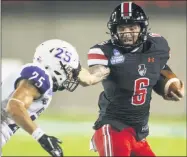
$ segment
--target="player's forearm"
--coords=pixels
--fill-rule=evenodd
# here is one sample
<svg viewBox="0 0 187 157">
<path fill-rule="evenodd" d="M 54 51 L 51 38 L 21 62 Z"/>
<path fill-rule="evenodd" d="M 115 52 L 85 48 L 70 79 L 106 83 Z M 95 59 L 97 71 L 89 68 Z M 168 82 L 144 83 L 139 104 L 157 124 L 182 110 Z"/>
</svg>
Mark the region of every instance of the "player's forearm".
<svg viewBox="0 0 187 157">
<path fill-rule="evenodd" d="M 16 124 L 22 128 L 30 134 L 32 134 L 35 130 L 37 128 L 36 124 L 32 121 L 25 107 L 21 104 L 19 102 L 13 101 L 10 100 L 8 104 L 7 109 L 8 113 L 10 114 L 12 118 L 16 123 Z"/>
<path fill-rule="evenodd" d="M 89 71 L 85 70 L 83 71 L 85 72 L 80 72 L 79 76 L 80 84 L 83 86 L 88 86 L 93 85 L 103 80 L 103 78 L 95 76 L 94 74 L 90 74 Z"/>
<path fill-rule="evenodd" d="M 108 76 L 110 71 L 104 67 L 105 68 L 100 68 L 100 70 L 97 66 L 97 70 L 92 71 L 94 70 L 93 69 L 95 67 L 90 68 L 89 70 L 82 68 L 82 69 L 79 74 L 80 85 L 81 84 L 83 86 L 87 86 L 94 85 L 100 82 Z"/>
<path fill-rule="evenodd" d="M 100 78 L 93 76 L 95 75 L 89 75 L 91 76 L 86 76 L 88 77 L 80 80 L 80 85 L 82 85 L 84 87 L 97 84 L 98 83 L 102 81 L 103 79 L 104 78 Z"/>
</svg>

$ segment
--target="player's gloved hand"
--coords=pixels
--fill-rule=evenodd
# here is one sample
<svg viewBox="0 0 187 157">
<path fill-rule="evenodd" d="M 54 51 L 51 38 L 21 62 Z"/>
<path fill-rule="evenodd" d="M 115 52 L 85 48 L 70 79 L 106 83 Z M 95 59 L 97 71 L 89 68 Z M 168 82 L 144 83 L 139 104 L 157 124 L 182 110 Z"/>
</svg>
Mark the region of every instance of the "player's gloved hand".
<svg viewBox="0 0 187 157">
<path fill-rule="evenodd" d="M 46 135 L 45 133 L 38 141 L 40 144 L 48 153 L 54 157 L 59 156 L 59 157 L 63 157 L 63 152 L 59 144 L 63 143 L 58 139 L 55 137 Z"/>
<path fill-rule="evenodd" d="M 183 99 L 184 95 L 184 84 L 181 80 L 181 87 L 176 91 L 171 91 L 168 95 L 167 93 L 164 97 L 165 100 L 177 101 L 180 101 L 182 97 Z"/>
<path fill-rule="evenodd" d="M 62 149 L 59 144 L 63 143 L 57 138 L 52 136 L 50 136 L 46 135 L 41 129 L 37 128 L 32 135 L 40 144 L 51 156 L 55 157 L 59 156 L 57 157 L 63 157 L 63 153 Z"/>
</svg>

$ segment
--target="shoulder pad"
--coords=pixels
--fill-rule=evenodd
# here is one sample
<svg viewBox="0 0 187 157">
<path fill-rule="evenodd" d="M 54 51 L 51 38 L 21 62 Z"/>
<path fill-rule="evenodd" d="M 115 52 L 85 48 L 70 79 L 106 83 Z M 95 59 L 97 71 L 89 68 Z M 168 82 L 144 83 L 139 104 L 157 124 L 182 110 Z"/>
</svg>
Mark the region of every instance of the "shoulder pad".
<svg viewBox="0 0 187 157">
<path fill-rule="evenodd" d="M 95 45 L 90 48 L 90 49 L 95 48 L 102 48 L 103 46 L 107 46 L 106 45 L 111 43 L 111 40 L 106 40 L 102 42 Z"/>
<path fill-rule="evenodd" d="M 27 64 L 23 66 L 20 72 L 20 77 L 16 80 L 15 84 L 16 86 L 16 84 L 19 80 L 24 79 L 30 80 L 35 87 L 39 90 L 41 94 L 43 94 L 50 88 L 52 84 L 51 79 L 47 71 L 44 69 L 35 64 Z"/>
<path fill-rule="evenodd" d="M 159 34 L 155 33 L 148 33 L 148 37 L 149 36 L 154 38 L 155 37 L 163 37 Z"/>
<path fill-rule="evenodd" d="M 152 41 L 152 42 L 157 44 L 158 49 L 161 49 L 167 52 L 171 51 L 170 50 L 170 48 L 167 41 L 164 37 L 159 34 L 155 33 L 149 33 L 148 36 L 148 40 Z"/>
<path fill-rule="evenodd" d="M 111 42 L 109 41 L 111 40 L 106 40 L 96 45 L 101 45 L 99 46 L 105 45 Z"/>
</svg>

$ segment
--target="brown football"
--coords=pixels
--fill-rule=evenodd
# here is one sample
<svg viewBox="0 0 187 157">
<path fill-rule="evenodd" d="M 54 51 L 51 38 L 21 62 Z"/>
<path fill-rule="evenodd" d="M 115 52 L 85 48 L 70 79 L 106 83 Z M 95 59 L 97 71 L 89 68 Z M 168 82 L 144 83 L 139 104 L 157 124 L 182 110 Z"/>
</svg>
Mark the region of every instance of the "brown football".
<svg viewBox="0 0 187 157">
<path fill-rule="evenodd" d="M 170 94 L 171 91 L 175 92 L 176 91 L 181 88 L 181 82 L 177 77 L 175 74 L 170 71 L 166 70 L 162 70 L 161 72 L 161 76 L 162 74 L 165 78 L 165 82 L 164 80 L 165 84 L 165 93 Z"/>
</svg>

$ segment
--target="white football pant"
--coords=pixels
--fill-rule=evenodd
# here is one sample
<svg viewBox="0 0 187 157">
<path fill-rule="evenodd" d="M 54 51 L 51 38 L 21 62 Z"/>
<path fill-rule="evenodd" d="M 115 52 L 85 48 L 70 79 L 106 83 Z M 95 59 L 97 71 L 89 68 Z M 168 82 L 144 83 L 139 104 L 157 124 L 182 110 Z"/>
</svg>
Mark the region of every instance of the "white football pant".
<svg viewBox="0 0 187 157">
<path fill-rule="evenodd" d="M 2 122 L 1 124 L 1 128 L 0 132 L 1 136 L 1 148 L 4 146 L 13 134 L 12 130 L 11 130 L 5 122 Z"/>
</svg>

